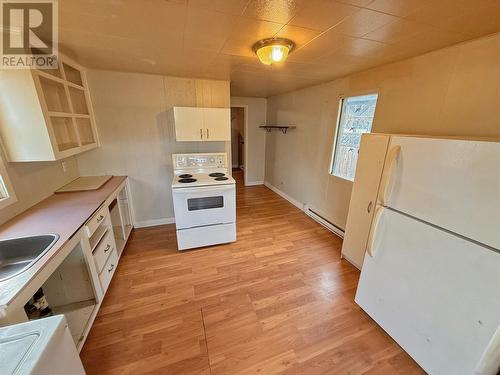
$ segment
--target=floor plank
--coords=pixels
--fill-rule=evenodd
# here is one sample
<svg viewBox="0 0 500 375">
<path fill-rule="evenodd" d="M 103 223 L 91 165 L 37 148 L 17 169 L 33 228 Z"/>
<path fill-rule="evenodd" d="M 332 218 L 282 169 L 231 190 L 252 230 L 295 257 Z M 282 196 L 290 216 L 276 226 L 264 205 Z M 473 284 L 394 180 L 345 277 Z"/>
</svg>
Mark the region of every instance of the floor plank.
<svg viewBox="0 0 500 375">
<path fill-rule="evenodd" d="M 424 373 L 407 354 L 354 303 L 354 296 L 360 272 L 340 257 L 341 240 L 286 201 L 264 186 L 243 187 L 241 173 L 237 171 L 237 243 L 183 252 L 177 252 L 174 224 L 134 230 L 81 355 L 87 374 L 311 374 L 419 374 Z"/>
</svg>

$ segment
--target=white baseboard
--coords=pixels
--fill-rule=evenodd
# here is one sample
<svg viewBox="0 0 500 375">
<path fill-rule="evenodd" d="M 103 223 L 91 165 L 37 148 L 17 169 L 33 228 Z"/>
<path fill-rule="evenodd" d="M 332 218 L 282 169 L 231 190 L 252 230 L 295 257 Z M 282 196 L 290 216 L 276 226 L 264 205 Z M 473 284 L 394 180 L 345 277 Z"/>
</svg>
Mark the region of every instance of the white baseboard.
<svg viewBox="0 0 500 375">
<path fill-rule="evenodd" d="M 346 258 L 345 254 L 341 254 L 341 259 L 345 259 L 347 261 L 355 267 L 360 270 L 361 270 L 362 266 L 357 265 L 357 264 L 352 261 L 347 257 Z"/>
<path fill-rule="evenodd" d="M 136 228 L 140 228 L 156 226 L 160 225 L 171 224 L 175 223 L 175 218 L 171 217 L 173 218 L 166 218 L 156 219 L 141 221 L 134 223 L 134 227 Z"/>
<path fill-rule="evenodd" d="M 345 230 L 335 224 L 327 218 L 325 214 L 321 213 L 321 211 L 312 207 L 308 205 L 304 205 L 304 212 L 313 219 L 338 236 L 343 239 L 344 237 Z"/>
<path fill-rule="evenodd" d="M 311 207 L 296 200 L 290 196 L 266 181 L 264 185 L 280 196 L 288 201 L 295 206 L 301 210 L 307 215 L 314 219 L 317 222 L 322 225 L 333 233 L 342 238 L 344 237 L 344 230 L 323 217 L 319 214 Z"/>
<path fill-rule="evenodd" d="M 250 181 L 252 182 L 247 182 L 246 181 L 245 186 L 249 186 L 264 185 L 264 181 Z"/>
<path fill-rule="evenodd" d="M 287 194 L 277 188 L 268 182 L 264 182 L 264 185 L 282 197 L 301 210 L 305 209 L 304 208 L 304 204 L 296 200 Z"/>
</svg>

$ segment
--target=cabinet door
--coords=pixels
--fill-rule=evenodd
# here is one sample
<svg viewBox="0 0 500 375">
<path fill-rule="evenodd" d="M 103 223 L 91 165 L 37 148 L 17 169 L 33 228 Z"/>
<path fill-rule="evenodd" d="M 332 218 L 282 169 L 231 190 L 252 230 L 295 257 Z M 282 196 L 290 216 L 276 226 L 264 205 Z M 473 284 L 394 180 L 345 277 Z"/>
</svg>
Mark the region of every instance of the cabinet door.
<svg viewBox="0 0 500 375">
<path fill-rule="evenodd" d="M 174 107 L 174 117 L 175 125 L 176 141 L 201 141 L 204 139 L 203 108 L 187 107 Z"/>
<path fill-rule="evenodd" d="M 386 135 L 380 135 L 368 134 L 362 136 L 359 157 L 357 163 L 356 171 L 349 209 L 345 234 L 342 249 L 342 256 L 359 268 L 362 266 L 369 233 L 375 209 L 378 191 L 390 136 Z"/>
<path fill-rule="evenodd" d="M 230 126 L 230 108 L 204 108 L 204 126 L 206 133 L 205 141 L 231 141 Z"/>
</svg>

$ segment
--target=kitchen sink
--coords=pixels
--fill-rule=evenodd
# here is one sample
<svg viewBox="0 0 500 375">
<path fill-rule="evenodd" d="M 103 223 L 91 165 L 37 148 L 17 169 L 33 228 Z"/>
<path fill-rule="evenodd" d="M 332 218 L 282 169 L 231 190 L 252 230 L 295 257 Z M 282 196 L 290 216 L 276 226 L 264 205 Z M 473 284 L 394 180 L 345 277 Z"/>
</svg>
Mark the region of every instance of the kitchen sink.
<svg viewBox="0 0 500 375">
<path fill-rule="evenodd" d="M 15 238 L 3 240 L 0 240 L 0 282 L 16 276 L 25 271 L 39 260 L 54 244 L 59 239 L 59 235 L 55 234 L 44 234 L 35 236 Z"/>
</svg>

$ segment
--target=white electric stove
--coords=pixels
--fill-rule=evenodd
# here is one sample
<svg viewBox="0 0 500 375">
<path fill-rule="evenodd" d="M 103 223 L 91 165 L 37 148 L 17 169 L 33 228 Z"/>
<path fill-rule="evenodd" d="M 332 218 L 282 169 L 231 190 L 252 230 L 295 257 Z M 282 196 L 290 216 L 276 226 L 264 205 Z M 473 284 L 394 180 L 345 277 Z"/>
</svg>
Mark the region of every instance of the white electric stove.
<svg viewBox="0 0 500 375">
<path fill-rule="evenodd" d="M 236 214 L 235 181 L 228 173 L 226 153 L 198 153 L 194 154 L 172 154 L 174 174 L 172 184 L 172 192 L 175 214 L 178 249 L 183 250 L 236 241 Z"/>
</svg>

